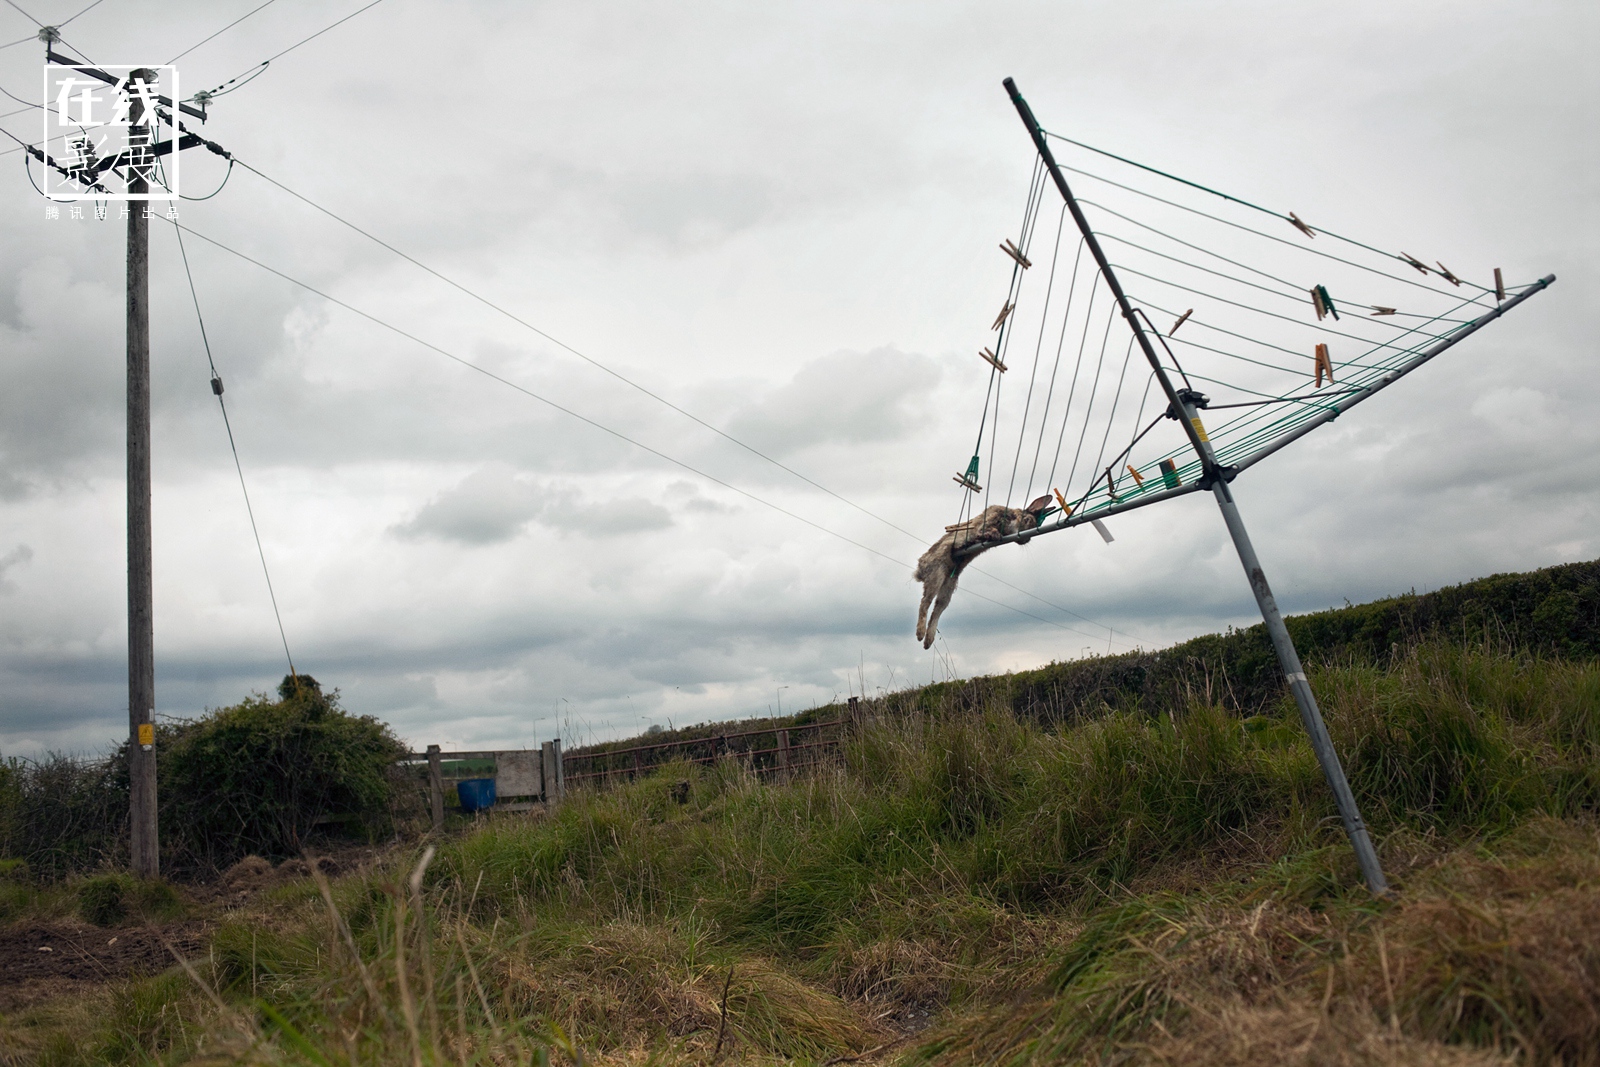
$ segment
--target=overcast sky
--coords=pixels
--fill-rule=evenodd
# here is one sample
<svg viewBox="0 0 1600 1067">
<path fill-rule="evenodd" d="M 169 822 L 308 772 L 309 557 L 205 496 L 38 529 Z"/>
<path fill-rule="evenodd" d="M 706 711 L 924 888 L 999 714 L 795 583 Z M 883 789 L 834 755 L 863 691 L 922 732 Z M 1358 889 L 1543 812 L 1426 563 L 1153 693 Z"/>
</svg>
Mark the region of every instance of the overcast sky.
<svg viewBox="0 0 1600 1067">
<path fill-rule="evenodd" d="M 1296 612 L 1600 555 L 1595 362 L 1597 5 L 1592 3 L 1239 3 L 567 4 L 384 0 L 213 103 L 206 133 L 261 171 L 544 331 L 512 322 L 239 167 L 216 198 L 181 205 L 184 225 L 656 451 L 633 446 L 194 237 L 187 249 L 295 664 L 417 745 L 515 746 L 805 707 L 841 695 L 1169 642 L 1254 619 L 1254 604 L 1213 502 L 1200 494 L 1113 520 L 1114 544 L 1081 529 L 990 553 L 956 596 L 933 652 L 912 640 L 918 591 L 907 567 L 954 514 L 987 378 L 978 357 L 1009 277 L 997 241 L 1016 234 L 1034 154 L 1000 83 L 1012 75 L 1049 128 L 1475 277 L 1559 275 L 1558 284 L 1403 383 L 1240 478 L 1234 489 L 1283 607 Z M 0 754 L 102 751 L 126 733 L 123 436 L 123 226 L 47 217 L 14 150 L 0 167 Z M 272 687 L 287 671 L 171 226 L 151 224 L 157 713 L 189 716 Z M 62 31 L 79 53 L 103 64 L 166 62 L 258 4 L 104 0 Z M 178 60 L 183 94 L 220 84 L 360 7 L 362 1 L 279 0 Z M 0 49 L 0 87 L 30 102 L 40 93 L 41 47 Z M 563 349 L 572 348 L 883 519 L 849 507 Z M 217 157 L 187 152 L 184 193 L 209 193 L 226 174 Z M 43 23 L 67 20 L 85 0 L 16 0 Z M 36 141 L 40 113 L 6 100 L 4 129 Z M 1 7 L 0 44 L 26 37 L 34 24 Z"/>
</svg>

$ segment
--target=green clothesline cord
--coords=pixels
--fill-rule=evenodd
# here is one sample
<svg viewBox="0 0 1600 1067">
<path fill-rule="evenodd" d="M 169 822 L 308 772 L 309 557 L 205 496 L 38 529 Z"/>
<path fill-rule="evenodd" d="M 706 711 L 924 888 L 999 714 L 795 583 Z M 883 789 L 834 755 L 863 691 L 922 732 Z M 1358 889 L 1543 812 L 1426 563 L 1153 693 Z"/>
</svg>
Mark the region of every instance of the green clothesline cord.
<svg viewBox="0 0 1600 1067">
<path fill-rule="evenodd" d="M 1295 221 L 1287 214 L 1276 211 L 1144 164 L 1050 131 L 1044 130 L 1046 136 L 1075 146 L 1207 193 L 1295 225 Z M 1316 232 L 1365 250 L 1409 265 L 1412 261 L 1407 257 L 1372 246 L 1318 226 Z M 1494 290 L 1462 278 L 1462 284 L 1470 285 L 1486 293 Z"/>
</svg>

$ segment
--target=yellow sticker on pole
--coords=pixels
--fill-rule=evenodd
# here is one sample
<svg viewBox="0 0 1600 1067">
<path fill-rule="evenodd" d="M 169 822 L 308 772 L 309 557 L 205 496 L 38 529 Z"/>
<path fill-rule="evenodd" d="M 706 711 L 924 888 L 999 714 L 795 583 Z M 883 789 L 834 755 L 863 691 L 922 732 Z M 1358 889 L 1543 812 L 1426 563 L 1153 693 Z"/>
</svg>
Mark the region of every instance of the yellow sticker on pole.
<svg viewBox="0 0 1600 1067">
<path fill-rule="evenodd" d="M 1196 417 L 1191 419 L 1192 424 L 1199 438 L 1203 442 L 1209 442 L 1209 439 L 1203 426 L 1200 418 Z"/>
<path fill-rule="evenodd" d="M 140 723 L 137 731 L 139 744 L 144 747 L 148 747 L 153 745 L 154 738 L 153 731 L 153 724 L 149 723 Z"/>
</svg>

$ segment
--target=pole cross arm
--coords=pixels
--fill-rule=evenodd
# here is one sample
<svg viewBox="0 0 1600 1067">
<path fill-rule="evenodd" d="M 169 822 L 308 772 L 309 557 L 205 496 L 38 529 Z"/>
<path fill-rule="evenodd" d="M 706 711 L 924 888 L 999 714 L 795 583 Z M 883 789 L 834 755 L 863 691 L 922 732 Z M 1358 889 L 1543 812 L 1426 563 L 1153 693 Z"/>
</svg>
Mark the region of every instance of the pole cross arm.
<svg viewBox="0 0 1600 1067">
<path fill-rule="evenodd" d="M 54 64 L 71 67 L 108 84 L 115 85 L 124 80 L 83 62 L 59 54 L 47 48 L 47 61 Z M 180 102 L 175 105 L 170 98 L 158 94 L 155 98 L 160 104 L 170 108 L 175 106 L 181 112 L 204 122 L 207 118 L 206 111 L 192 107 L 186 103 Z"/>
</svg>

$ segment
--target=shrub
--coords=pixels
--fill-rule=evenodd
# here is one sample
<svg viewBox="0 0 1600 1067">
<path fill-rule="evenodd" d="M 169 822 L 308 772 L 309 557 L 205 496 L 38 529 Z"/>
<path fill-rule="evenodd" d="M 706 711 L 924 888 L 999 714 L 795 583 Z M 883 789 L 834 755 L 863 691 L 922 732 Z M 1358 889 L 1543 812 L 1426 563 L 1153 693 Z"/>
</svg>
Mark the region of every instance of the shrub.
<svg viewBox="0 0 1600 1067">
<path fill-rule="evenodd" d="M 118 779 L 116 768 L 104 761 L 85 761 L 51 753 L 39 761 L 11 758 L 0 766 L 0 854 L 26 862 L 25 870 L 8 874 L 9 878 L 28 877 L 51 879 L 115 862 L 125 854 L 127 809 L 126 772 Z"/>
<path fill-rule="evenodd" d="M 161 920 L 171 919 L 182 912 L 182 902 L 171 886 L 158 880 L 141 880 L 120 872 L 85 879 L 78 887 L 78 913 L 85 921 L 104 927 L 118 926 L 132 919 Z"/>
<path fill-rule="evenodd" d="M 337 692 L 324 694 L 313 678 L 304 675 L 284 679 L 277 701 L 260 694 L 195 720 L 161 726 L 157 735 L 159 789 L 165 853 L 177 868 L 219 869 L 250 853 L 277 858 L 299 854 L 318 827 L 329 824 L 370 838 L 388 832 L 392 764 L 406 751 L 387 726 L 372 716 L 353 716 L 339 707 Z"/>
</svg>

